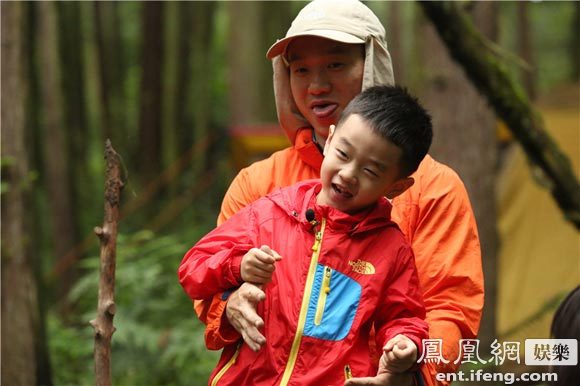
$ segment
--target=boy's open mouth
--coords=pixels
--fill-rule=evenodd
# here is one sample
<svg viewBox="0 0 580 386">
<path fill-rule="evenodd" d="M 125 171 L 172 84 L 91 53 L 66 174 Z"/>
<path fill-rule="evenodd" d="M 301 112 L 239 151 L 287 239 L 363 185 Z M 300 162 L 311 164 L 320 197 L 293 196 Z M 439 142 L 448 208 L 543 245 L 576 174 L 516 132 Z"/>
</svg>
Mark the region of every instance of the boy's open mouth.
<svg viewBox="0 0 580 386">
<path fill-rule="evenodd" d="M 332 183 L 331 185 L 334 191 L 341 196 L 345 198 L 349 198 L 353 197 L 352 193 L 350 193 L 347 189 L 336 184 Z"/>
</svg>

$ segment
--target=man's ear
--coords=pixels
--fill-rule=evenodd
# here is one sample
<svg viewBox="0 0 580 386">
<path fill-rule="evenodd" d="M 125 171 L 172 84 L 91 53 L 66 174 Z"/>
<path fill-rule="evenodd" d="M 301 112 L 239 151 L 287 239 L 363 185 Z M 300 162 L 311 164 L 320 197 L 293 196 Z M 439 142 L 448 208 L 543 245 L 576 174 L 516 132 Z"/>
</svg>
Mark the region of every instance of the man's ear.
<svg viewBox="0 0 580 386">
<path fill-rule="evenodd" d="M 329 134 L 327 139 L 326 140 L 323 151 L 323 155 L 325 155 L 326 156 L 329 146 L 330 143 L 335 131 L 336 126 L 334 125 L 330 125 L 329 130 Z"/>
<path fill-rule="evenodd" d="M 401 194 L 408 189 L 414 184 L 414 179 L 411 177 L 407 177 L 397 181 L 391 186 L 386 194 L 385 194 L 387 198 L 392 199 L 396 197 Z"/>
</svg>

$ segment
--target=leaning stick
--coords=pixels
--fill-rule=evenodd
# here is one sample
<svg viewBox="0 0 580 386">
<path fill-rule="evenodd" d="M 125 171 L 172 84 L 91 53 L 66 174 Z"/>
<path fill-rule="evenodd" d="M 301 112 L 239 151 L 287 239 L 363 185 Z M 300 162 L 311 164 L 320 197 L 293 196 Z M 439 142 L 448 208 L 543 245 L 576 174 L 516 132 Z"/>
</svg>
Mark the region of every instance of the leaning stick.
<svg viewBox="0 0 580 386">
<path fill-rule="evenodd" d="M 122 187 L 120 158 L 113 148 L 108 138 L 105 145 L 105 160 L 106 166 L 104 204 L 104 221 L 102 227 L 95 227 L 94 231 L 100 242 L 100 272 L 97 317 L 89 322 L 94 328 L 95 343 L 94 348 L 95 370 L 95 381 L 97 386 L 111 386 L 111 368 L 110 364 L 111 352 L 111 339 L 115 329 L 113 322 L 116 307 L 114 300 L 117 229 L 119 216 L 120 194 Z"/>
</svg>

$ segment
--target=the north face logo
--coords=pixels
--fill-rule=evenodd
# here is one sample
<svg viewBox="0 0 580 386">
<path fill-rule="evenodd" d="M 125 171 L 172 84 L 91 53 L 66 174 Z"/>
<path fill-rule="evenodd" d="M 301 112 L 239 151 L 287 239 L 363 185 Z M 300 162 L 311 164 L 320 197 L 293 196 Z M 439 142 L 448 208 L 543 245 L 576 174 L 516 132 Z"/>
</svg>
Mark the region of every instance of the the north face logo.
<svg viewBox="0 0 580 386">
<path fill-rule="evenodd" d="M 375 267 L 369 262 L 358 259 L 356 260 L 349 260 L 348 264 L 351 266 L 353 271 L 362 274 L 374 274 L 375 272 Z"/>
</svg>

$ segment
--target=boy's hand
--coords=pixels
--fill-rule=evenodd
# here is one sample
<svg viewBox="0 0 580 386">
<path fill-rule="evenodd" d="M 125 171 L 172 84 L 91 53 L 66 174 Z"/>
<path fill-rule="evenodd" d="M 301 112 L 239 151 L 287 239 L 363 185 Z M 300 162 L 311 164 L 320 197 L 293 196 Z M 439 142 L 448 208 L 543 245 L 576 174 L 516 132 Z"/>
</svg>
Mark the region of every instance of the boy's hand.
<svg viewBox="0 0 580 386">
<path fill-rule="evenodd" d="M 385 361 L 385 367 L 388 371 L 398 373 L 406 371 L 414 365 L 417 359 L 417 348 L 414 342 L 404 335 L 399 334 L 389 340 L 383 348 L 383 354 L 380 361 Z"/>
<path fill-rule="evenodd" d="M 275 263 L 283 258 L 275 251 L 268 246 L 264 245 L 260 248 L 252 248 L 243 256 L 241 264 L 241 277 L 243 281 L 258 284 L 265 284 L 269 282 L 275 269 Z"/>
</svg>

